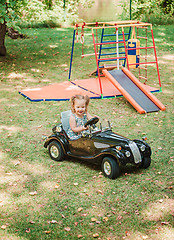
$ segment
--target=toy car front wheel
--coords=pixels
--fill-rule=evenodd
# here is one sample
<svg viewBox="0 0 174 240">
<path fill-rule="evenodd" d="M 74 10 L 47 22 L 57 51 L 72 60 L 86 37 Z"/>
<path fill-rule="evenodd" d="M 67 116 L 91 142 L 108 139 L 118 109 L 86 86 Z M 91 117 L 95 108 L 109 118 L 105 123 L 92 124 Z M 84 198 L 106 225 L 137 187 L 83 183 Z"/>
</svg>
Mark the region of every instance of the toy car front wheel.
<svg viewBox="0 0 174 240">
<path fill-rule="evenodd" d="M 60 143 L 56 141 L 52 141 L 49 145 L 48 149 L 50 157 L 52 157 L 50 158 L 56 161 L 60 161 L 63 160 L 64 156 L 64 153 L 62 147 Z"/>
<path fill-rule="evenodd" d="M 118 165 L 116 161 L 116 160 L 111 157 L 105 157 L 102 162 L 101 167 L 103 173 L 105 177 L 109 177 L 107 178 L 113 179 L 117 178 L 120 174 L 120 170 Z"/>
<path fill-rule="evenodd" d="M 149 167 L 151 163 L 151 158 L 149 157 L 144 157 L 141 164 L 141 167 L 145 169 Z"/>
</svg>

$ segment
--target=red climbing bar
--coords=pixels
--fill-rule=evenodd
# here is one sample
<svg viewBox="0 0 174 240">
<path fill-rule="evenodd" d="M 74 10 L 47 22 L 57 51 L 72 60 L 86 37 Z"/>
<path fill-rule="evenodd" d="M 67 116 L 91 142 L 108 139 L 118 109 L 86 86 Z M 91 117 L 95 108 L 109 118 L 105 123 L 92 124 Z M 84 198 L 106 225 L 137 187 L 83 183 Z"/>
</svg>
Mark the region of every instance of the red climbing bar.
<svg viewBox="0 0 174 240">
<path fill-rule="evenodd" d="M 150 46 L 152 47 L 144 47 L 130 48 L 126 48 L 126 50 L 130 50 L 143 49 L 147 49 L 154 48 L 154 46 Z"/>
<path fill-rule="evenodd" d="M 161 84 L 160 77 L 158 64 L 157 60 L 157 56 L 156 52 L 155 45 L 154 37 L 152 28 L 151 27 L 152 41 L 153 39 L 154 50 L 156 62 L 157 70 L 159 82 L 159 83 L 161 89 Z"/>
<path fill-rule="evenodd" d="M 153 62 L 146 62 L 136 63 L 132 63 L 128 65 L 135 65 L 148 64 L 146 65 L 151 64 L 157 63 L 155 61 Z"/>
</svg>

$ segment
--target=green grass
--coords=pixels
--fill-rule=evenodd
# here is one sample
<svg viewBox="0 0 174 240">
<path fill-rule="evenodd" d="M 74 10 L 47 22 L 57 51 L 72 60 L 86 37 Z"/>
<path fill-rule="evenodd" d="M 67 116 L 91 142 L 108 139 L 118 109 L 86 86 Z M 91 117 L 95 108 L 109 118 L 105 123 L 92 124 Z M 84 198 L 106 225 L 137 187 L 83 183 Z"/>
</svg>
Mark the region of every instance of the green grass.
<svg viewBox="0 0 174 240">
<path fill-rule="evenodd" d="M 1 112 L 0 125 L 1 140 L 0 151 L 0 205 L 1 209 L 0 216 L 1 221 L 0 230 L 1 239 L 16 240 L 51 239 L 94 239 L 93 234 L 99 233 L 97 239 L 167 239 L 166 236 L 173 236 L 172 202 L 173 196 L 173 117 L 173 57 L 174 53 L 173 44 L 173 26 L 154 26 L 154 30 L 163 92 L 154 94 L 166 107 L 166 111 L 140 115 L 122 98 L 98 100 L 91 100 L 89 110 L 91 114 L 98 114 L 103 122 L 107 118 L 112 122 L 114 131 L 133 139 L 147 135 L 148 141 L 152 148 L 152 163 L 149 169 L 143 170 L 132 168 L 123 169 L 121 176 L 113 181 L 106 178 L 102 175 L 99 167 L 76 160 L 67 160 L 58 163 L 50 160 L 47 149 L 43 148 L 42 135 L 49 135 L 53 126 L 60 121 L 60 112 L 70 108 L 69 102 L 31 102 L 18 94 L 18 90 L 46 85 L 67 80 L 73 30 L 72 28 L 60 29 L 24 29 L 23 31 L 29 38 L 13 40 L 6 38 L 6 43 L 8 55 L 0 58 L 0 77 L 1 81 L 0 98 L 0 108 Z M 95 69 L 94 58 L 80 58 L 81 46 L 79 43 L 74 52 L 73 79 L 87 77 L 91 71 Z M 149 84 L 155 85 L 157 81 L 153 70 L 150 75 Z M 149 217 L 150 210 L 154 211 L 153 216 Z"/>
</svg>

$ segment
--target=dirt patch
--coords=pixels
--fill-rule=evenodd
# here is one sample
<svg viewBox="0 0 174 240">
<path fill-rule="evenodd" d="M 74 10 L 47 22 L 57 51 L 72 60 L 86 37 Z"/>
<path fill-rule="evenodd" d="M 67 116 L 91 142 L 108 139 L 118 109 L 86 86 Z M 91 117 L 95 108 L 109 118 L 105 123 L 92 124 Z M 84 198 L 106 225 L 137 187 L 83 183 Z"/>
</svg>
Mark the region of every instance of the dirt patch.
<svg viewBox="0 0 174 240">
<path fill-rule="evenodd" d="M 174 199 L 162 199 L 157 202 L 150 204 L 148 208 L 142 212 L 144 219 L 150 220 L 153 221 L 157 221 L 162 220 L 165 216 L 165 215 L 169 213 L 174 214 Z"/>
<path fill-rule="evenodd" d="M 166 227 L 162 226 L 164 227 L 158 227 L 153 233 L 149 233 L 145 234 L 140 232 L 136 232 L 132 234 L 133 233 L 127 233 L 127 236 L 125 237 L 123 237 L 123 239 L 128 240 L 170 240 L 174 239 L 174 229 Z"/>
<path fill-rule="evenodd" d="M 0 125 L 0 133 L 4 130 L 6 130 L 13 133 L 20 131 L 22 131 L 22 128 L 14 126 Z"/>
<path fill-rule="evenodd" d="M 169 55 L 163 55 L 162 58 L 165 59 L 174 61 L 174 55 L 167 54 Z"/>
<path fill-rule="evenodd" d="M 144 239 L 151 240 L 165 240 L 174 239 L 174 228 L 172 227 L 172 223 L 170 222 L 165 221 L 166 216 L 170 214 L 174 215 L 174 200 L 172 199 L 161 199 L 156 202 L 150 204 L 147 209 L 145 209 L 142 213 L 143 217 L 144 215 L 144 220 L 156 221 L 157 222 L 156 229 L 149 229 L 149 231 L 145 233 L 142 233 L 137 231 L 133 233 L 134 232 L 127 232 L 126 235 L 128 236 L 123 237 L 123 239 L 128 240 L 146 240 Z"/>
</svg>

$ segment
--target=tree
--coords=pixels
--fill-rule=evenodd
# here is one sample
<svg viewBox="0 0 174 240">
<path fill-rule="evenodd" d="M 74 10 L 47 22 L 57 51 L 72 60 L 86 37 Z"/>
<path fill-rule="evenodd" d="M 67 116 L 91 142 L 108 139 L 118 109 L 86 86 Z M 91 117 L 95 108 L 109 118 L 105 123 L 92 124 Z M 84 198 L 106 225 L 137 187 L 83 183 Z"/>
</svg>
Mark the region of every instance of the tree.
<svg viewBox="0 0 174 240">
<path fill-rule="evenodd" d="M 173 18 L 174 12 L 174 1 L 172 0 L 132 0 L 131 3 L 131 7 L 132 19 L 137 19 L 141 20 L 145 22 L 150 22 L 154 24 L 169 24 L 174 22 Z M 128 20 L 128 16 L 129 18 L 128 12 L 129 10 L 127 6 L 128 0 L 122 4 L 123 10 L 121 17 L 125 19 L 125 15 L 126 16 Z"/>
<path fill-rule="evenodd" d="M 150 16 L 153 15 L 157 18 L 164 17 L 162 16 L 166 17 L 167 15 L 172 17 L 174 13 L 174 4 L 173 0 L 133 0 L 132 3 L 133 8 L 133 12 L 134 18 L 139 18 L 143 17 L 147 18 L 148 22 L 150 20 Z"/>
<path fill-rule="evenodd" d="M 6 55 L 5 38 L 7 27 L 15 26 L 15 21 L 19 15 L 19 10 L 21 6 L 25 4 L 25 0 L 1 0 L 0 7 L 0 56 L 4 56 Z"/>
<path fill-rule="evenodd" d="M 6 56 L 5 37 L 7 28 L 13 27 L 15 29 L 17 26 L 17 20 L 23 20 L 32 24 L 33 22 L 40 23 L 44 23 L 48 26 L 52 25 L 53 26 L 62 25 L 57 23 L 62 21 L 64 21 L 64 14 L 63 7 L 65 7 L 65 0 L 0 0 L 0 56 Z M 67 18 L 69 18 L 71 22 L 78 20 L 78 8 L 79 4 L 84 5 L 82 6 L 90 7 L 94 0 L 66 0 L 66 4 Z M 53 23 L 56 22 L 56 24 Z"/>
</svg>

